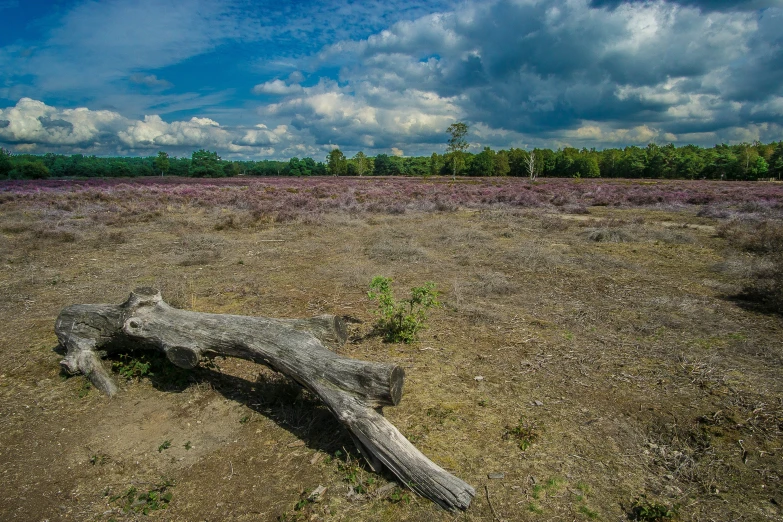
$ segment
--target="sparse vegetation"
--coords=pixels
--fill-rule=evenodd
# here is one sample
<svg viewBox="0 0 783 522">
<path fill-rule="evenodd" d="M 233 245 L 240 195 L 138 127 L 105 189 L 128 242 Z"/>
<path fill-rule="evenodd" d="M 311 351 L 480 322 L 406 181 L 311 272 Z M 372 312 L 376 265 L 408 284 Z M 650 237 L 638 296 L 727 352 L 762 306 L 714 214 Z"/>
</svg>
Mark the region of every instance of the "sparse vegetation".
<svg viewBox="0 0 783 522">
<path fill-rule="evenodd" d="M 635 492 L 648 494 L 648 511 L 666 514 L 676 504 L 679 520 L 780 519 L 782 397 L 780 316 L 742 294 L 757 282 L 753 274 L 771 260 L 775 225 L 783 215 L 783 184 L 767 183 L 537 179 L 382 179 L 360 178 L 98 179 L 0 183 L 0 307 L 2 311 L 0 363 L 0 457 L 5 473 L 0 518 L 119 520 L 145 517 L 118 497 L 134 484 L 137 498 L 155 488 L 160 474 L 179 480 L 166 512 L 149 515 L 180 520 L 296 517 L 300 520 L 454 520 L 405 488 L 376 495 L 385 481 L 365 468 L 356 470 L 334 452 L 354 444 L 329 411 L 296 383 L 258 365 L 232 359 L 186 371 L 173 366 L 162 354 L 130 345 L 123 357 L 111 352 L 103 363 L 120 362 L 122 394 L 111 401 L 93 389 L 80 401 L 84 378 L 60 379 L 52 325 L 60 309 L 74 303 L 121 302 L 135 286 L 157 286 L 174 306 L 205 312 L 276 317 L 306 317 L 328 313 L 349 317 L 349 340 L 339 351 L 352 357 L 400 364 L 406 371 L 405 396 L 398 407 L 384 409 L 403 434 L 436 463 L 480 488 L 486 483 L 498 519 L 620 520 L 629 518 Z M 374 331 L 376 302 L 367 300 L 367 283 L 378 273 L 394 279 L 395 290 L 437 281 L 444 309 L 431 308 L 418 344 L 388 344 Z M 301 493 L 321 484 L 329 489 L 325 499 L 294 510 Z M 626 241 L 591 241 L 589 229 L 624 229 Z M 485 499 L 476 497 L 466 517 L 494 520 Z M 180 263 L 206 253 L 201 264 Z M 172 441 L 169 450 L 155 451 L 164 440 Z M 590 214 L 572 214 L 582 204 Z"/>
<path fill-rule="evenodd" d="M 154 511 L 166 509 L 174 496 L 171 491 L 175 486 L 174 482 L 164 478 L 152 488 L 146 491 L 137 489 L 135 486 L 131 486 L 121 494 L 110 496 L 109 502 L 117 505 L 126 513 L 132 512 L 147 515 Z"/>
</svg>

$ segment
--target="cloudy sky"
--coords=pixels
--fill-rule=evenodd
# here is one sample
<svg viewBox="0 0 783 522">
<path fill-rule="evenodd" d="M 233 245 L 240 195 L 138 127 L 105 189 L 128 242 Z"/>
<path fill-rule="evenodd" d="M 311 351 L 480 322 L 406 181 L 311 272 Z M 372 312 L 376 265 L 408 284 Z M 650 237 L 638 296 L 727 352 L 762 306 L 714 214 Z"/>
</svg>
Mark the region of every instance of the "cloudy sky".
<svg viewBox="0 0 783 522">
<path fill-rule="evenodd" d="M 528 0 L 466 1 L 350 0 L 0 0 L 0 146 L 16 152 L 50 152 L 108 155 L 155 155 L 160 149 L 182 157 L 199 148 L 215 150 L 224 158 L 281 159 L 310 156 L 320 161 L 336 145 L 349 156 L 361 150 L 368 154 L 427 155 L 445 150 L 446 127 L 457 120 L 469 123 L 471 149 L 521 147 L 620 147 L 650 143 L 705 144 L 783 140 L 783 0 L 708 1 Z"/>
</svg>

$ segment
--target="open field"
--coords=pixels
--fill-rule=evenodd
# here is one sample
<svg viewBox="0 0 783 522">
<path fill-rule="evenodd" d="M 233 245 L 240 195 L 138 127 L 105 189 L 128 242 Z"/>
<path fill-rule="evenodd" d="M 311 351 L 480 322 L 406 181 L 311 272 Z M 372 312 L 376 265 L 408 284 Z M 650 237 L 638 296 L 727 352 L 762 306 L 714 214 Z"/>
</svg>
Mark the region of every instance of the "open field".
<svg viewBox="0 0 783 522">
<path fill-rule="evenodd" d="M 757 274 L 780 252 L 783 184 L 722 182 L 480 179 L 473 180 L 240 178 L 217 180 L 160 179 L 23 182 L 0 182 L 0 500 L 1 520 L 391 520 L 624 520 L 634 513 L 672 510 L 680 520 L 781 520 L 783 511 L 783 318 L 774 311 L 775 293 L 761 299 L 748 288 L 758 288 Z M 53 326 L 60 309 L 74 303 L 120 303 L 137 286 L 157 286 L 171 305 L 198 311 L 284 317 L 333 313 L 351 319 L 351 340 L 340 352 L 361 359 L 395 362 L 407 368 L 406 390 L 401 404 L 384 413 L 426 456 L 475 487 L 478 493 L 467 513 L 448 513 L 400 488 L 376 495 L 392 477 L 361 468 L 349 435 L 316 400 L 279 376 L 247 361 L 217 360 L 216 366 L 185 374 L 156 360 L 152 376 L 120 381 L 123 391 L 111 401 L 86 385 L 85 378 L 61 376 Z M 399 297 L 428 280 L 437 283 L 443 307 L 435 310 L 418 344 L 388 344 L 372 334 L 373 304 L 365 294 L 375 275 L 392 276 Z M 166 508 L 142 514 L 143 505 L 127 501 L 130 490 L 172 494 Z M 317 505 L 299 501 L 320 484 L 329 489 Z"/>
</svg>

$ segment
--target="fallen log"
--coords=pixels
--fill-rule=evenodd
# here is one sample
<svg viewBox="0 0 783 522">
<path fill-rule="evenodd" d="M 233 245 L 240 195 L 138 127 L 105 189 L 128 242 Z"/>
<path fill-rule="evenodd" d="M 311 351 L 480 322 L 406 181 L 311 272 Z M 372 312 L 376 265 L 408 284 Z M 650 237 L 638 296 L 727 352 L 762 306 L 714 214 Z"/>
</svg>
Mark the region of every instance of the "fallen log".
<svg viewBox="0 0 783 522">
<path fill-rule="evenodd" d="M 297 320 L 202 313 L 176 309 L 163 301 L 160 292 L 153 288 L 138 288 L 120 305 L 98 304 L 72 305 L 62 310 L 55 323 L 55 333 L 67 353 L 60 366 L 70 374 L 83 374 L 99 389 L 111 397 L 118 392 L 117 385 L 100 360 L 102 356 L 141 346 L 162 351 L 173 364 L 183 368 L 195 368 L 204 357 L 227 356 L 246 359 L 265 365 L 290 377 L 320 398 L 332 412 L 349 430 L 360 451 L 373 470 L 385 466 L 401 481 L 416 492 L 450 510 L 468 508 L 476 492 L 473 487 L 439 467 L 420 452 L 382 414 L 381 407 L 398 405 L 402 395 L 405 371 L 398 365 L 361 361 L 341 356 L 328 349 L 326 345 L 339 346 L 346 341 L 346 327 L 341 319 L 329 315 Z"/>
</svg>

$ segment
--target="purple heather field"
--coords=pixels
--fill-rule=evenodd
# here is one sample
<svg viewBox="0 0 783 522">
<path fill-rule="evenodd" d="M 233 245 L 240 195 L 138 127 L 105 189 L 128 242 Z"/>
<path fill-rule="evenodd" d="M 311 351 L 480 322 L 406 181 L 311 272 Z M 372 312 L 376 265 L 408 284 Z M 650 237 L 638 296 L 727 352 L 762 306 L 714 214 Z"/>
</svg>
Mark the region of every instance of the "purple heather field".
<svg viewBox="0 0 783 522">
<path fill-rule="evenodd" d="M 0 182 L 0 204 L 36 208 L 46 207 L 62 211 L 88 211 L 91 206 L 121 213 L 137 210 L 152 211 L 174 205 L 205 207 L 220 207 L 251 212 L 256 218 L 270 217 L 278 221 L 307 218 L 330 212 L 399 214 L 409 211 L 449 211 L 460 207 L 472 209 L 507 208 L 543 208 L 568 213 L 586 213 L 588 207 L 598 206 L 659 208 L 669 210 L 699 206 L 701 215 L 712 217 L 728 217 L 737 213 L 754 213 L 777 218 L 783 211 L 783 184 L 764 182 L 736 182 L 712 181 L 539 179 L 535 181 L 517 178 L 446 179 L 382 178 L 258 178 L 198 179 L 165 177 L 160 178 L 11 181 Z"/>
</svg>

